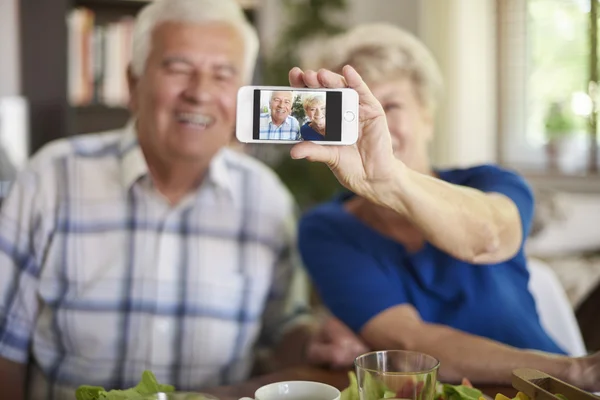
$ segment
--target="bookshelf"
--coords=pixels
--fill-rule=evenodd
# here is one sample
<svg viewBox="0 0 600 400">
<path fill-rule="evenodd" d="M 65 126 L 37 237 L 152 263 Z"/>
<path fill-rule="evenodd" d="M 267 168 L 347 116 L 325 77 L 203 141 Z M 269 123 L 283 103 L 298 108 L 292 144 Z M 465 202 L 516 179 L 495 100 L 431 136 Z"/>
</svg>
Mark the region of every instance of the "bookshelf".
<svg viewBox="0 0 600 400">
<path fill-rule="evenodd" d="M 111 77 L 118 73 L 120 81 L 117 85 L 117 92 L 112 91 L 112 100 L 108 101 L 97 95 L 97 82 L 94 74 L 93 95 L 89 91 L 74 97 L 73 84 L 74 71 L 89 70 L 88 66 L 73 62 L 72 18 L 75 10 L 86 9 L 93 16 L 92 27 L 104 27 L 100 30 L 106 31 L 128 18 L 133 18 L 150 0 L 21 0 L 20 21 L 22 78 L 21 83 L 21 91 L 28 100 L 29 106 L 30 151 L 33 153 L 50 141 L 70 135 L 115 129 L 124 126 L 130 115 L 122 98 L 125 71 L 121 67 L 126 61 L 122 56 L 117 67 L 113 64 Z M 256 23 L 257 0 L 238 0 L 243 7 L 250 21 Z M 115 90 L 114 79 L 110 79 L 110 86 Z M 113 40 L 103 39 L 112 44 L 116 36 L 109 36 Z M 103 93 L 109 93 L 105 87 Z"/>
</svg>

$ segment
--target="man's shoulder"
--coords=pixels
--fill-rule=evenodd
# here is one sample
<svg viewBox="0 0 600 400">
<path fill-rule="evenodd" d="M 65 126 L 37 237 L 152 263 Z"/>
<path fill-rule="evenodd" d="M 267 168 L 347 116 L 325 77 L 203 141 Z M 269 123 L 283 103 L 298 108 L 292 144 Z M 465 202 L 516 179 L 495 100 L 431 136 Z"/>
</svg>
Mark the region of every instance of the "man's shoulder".
<svg viewBox="0 0 600 400">
<path fill-rule="evenodd" d="M 57 161 L 84 157 L 88 158 L 96 156 L 117 155 L 123 131 L 122 129 L 95 133 L 77 135 L 52 141 L 42 147 L 31 159 L 30 166 L 44 168 L 44 167 Z"/>
<path fill-rule="evenodd" d="M 271 118 L 270 113 L 261 113 L 260 116 L 260 120 L 259 118 L 261 129 L 265 129 L 270 123 L 271 122 Z"/>
<path fill-rule="evenodd" d="M 244 183 L 249 189 L 245 192 L 263 199 L 267 199 L 268 204 L 262 204 L 262 206 L 271 206 L 275 208 L 282 206 L 287 209 L 294 206 L 294 201 L 292 196 L 286 185 L 281 180 L 274 170 L 261 161 L 249 155 L 237 150 L 231 149 L 223 149 L 223 154 L 228 170 L 241 173 Z"/>
<path fill-rule="evenodd" d="M 287 119 L 290 123 L 292 125 L 299 127 L 299 123 L 297 119 L 297 118 L 292 115 L 289 115 L 287 118 Z"/>
<path fill-rule="evenodd" d="M 287 189 L 274 170 L 258 159 L 252 156 L 237 150 L 227 148 L 223 149 L 224 155 L 228 168 L 241 171 L 255 179 L 257 178 L 262 181 L 267 181 L 282 188 L 287 191 Z"/>
</svg>

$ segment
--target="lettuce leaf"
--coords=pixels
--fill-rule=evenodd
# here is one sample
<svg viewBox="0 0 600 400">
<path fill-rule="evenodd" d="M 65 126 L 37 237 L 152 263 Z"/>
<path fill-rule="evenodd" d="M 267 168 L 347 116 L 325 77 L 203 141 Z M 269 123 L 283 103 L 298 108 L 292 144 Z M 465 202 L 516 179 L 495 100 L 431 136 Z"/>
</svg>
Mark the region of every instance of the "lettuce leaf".
<svg viewBox="0 0 600 400">
<path fill-rule="evenodd" d="M 100 399 L 100 393 L 105 392 L 104 388 L 96 386 L 81 385 L 76 391 L 76 400 L 96 400 Z"/>
<path fill-rule="evenodd" d="M 368 400 L 378 400 L 392 398 L 396 397 L 396 394 L 388 389 L 383 383 L 375 379 L 369 374 L 365 375 L 363 386 L 364 388 L 364 398 Z M 347 388 L 342 391 L 340 400 L 360 400 L 357 378 L 355 372 L 350 372 L 348 373 L 350 384 Z"/>
<path fill-rule="evenodd" d="M 443 384 L 442 387 L 443 398 L 447 400 L 478 400 L 482 396 L 482 392 L 480 390 L 463 385 L 457 385 Z"/>
<path fill-rule="evenodd" d="M 104 388 L 95 386 L 82 385 L 77 389 L 75 394 L 77 400 L 133 400 L 142 398 L 146 396 L 162 392 L 172 392 L 175 390 L 173 386 L 169 385 L 159 384 L 151 371 L 144 371 L 140 383 L 133 388 L 122 390 L 112 390 L 107 392 Z"/>
</svg>

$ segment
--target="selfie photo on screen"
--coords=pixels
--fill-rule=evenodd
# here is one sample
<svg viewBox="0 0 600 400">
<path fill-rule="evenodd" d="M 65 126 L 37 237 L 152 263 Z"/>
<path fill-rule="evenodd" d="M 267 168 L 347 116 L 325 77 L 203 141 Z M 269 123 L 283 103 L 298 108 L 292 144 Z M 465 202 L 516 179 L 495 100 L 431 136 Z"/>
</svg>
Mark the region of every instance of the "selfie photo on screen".
<svg viewBox="0 0 600 400">
<path fill-rule="evenodd" d="M 306 141 L 341 141 L 341 93 L 304 90 L 283 90 L 279 91 L 261 90 L 256 90 L 254 94 L 254 120 L 255 118 L 253 138 L 257 140 Z M 338 117 L 327 118 L 327 110 L 329 106 L 331 113 L 338 109 L 337 113 L 330 114 Z"/>
</svg>

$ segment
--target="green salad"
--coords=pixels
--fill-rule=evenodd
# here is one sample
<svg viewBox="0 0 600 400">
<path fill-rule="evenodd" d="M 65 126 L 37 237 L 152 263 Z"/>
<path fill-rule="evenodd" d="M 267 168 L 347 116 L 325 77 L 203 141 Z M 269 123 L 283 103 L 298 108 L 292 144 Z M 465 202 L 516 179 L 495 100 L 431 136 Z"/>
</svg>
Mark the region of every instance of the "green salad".
<svg viewBox="0 0 600 400">
<path fill-rule="evenodd" d="M 438 382 L 435 388 L 435 400 L 482 400 L 483 396 L 481 391 L 472 387 L 470 384 L 453 385 L 447 384 L 442 384 Z M 371 375 L 367 374 L 363 385 L 364 389 L 364 398 L 368 400 L 397 399 L 403 399 L 407 397 L 406 393 L 402 394 L 407 390 L 401 390 L 397 393 L 391 390 L 382 383 L 373 378 Z M 355 372 L 349 372 L 350 385 L 342 391 L 341 400 L 360 400 L 357 378 Z M 419 385 L 410 384 L 408 391 L 410 394 L 415 389 L 419 392 Z"/>
<path fill-rule="evenodd" d="M 382 383 L 371 376 L 367 374 L 363 383 L 365 400 L 401 399 L 405 400 L 411 397 L 415 390 L 419 393 L 423 387 L 421 383 L 416 385 L 412 382 L 408 382 L 408 387 L 401 389 L 396 394 Z M 467 379 L 463 379 L 463 382 L 459 385 L 444 384 L 436 382 L 434 400 L 488 400 L 481 391 L 473 387 Z M 360 400 L 357 378 L 355 372 L 349 372 L 350 385 L 342 391 L 341 400 Z M 500 393 L 496 395 L 494 400 L 532 400 L 525 394 L 519 391 L 516 396 L 512 399 Z M 564 395 L 558 393 L 554 395 L 561 400 L 568 400 Z"/>
<path fill-rule="evenodd" d="M 143 397 L 159 393 L 174 392 L 174 387 L 170 385 L 160 384 L 158 383 L 154 374 L 149 371 L 144 371 L 140 383 L 133 388 L 122 390 L 114 390 L 106 391 L 103 387 L 83 385 L 76 390 L 76 400 L 131 400 L 142 399 Z"/>
</svg>

